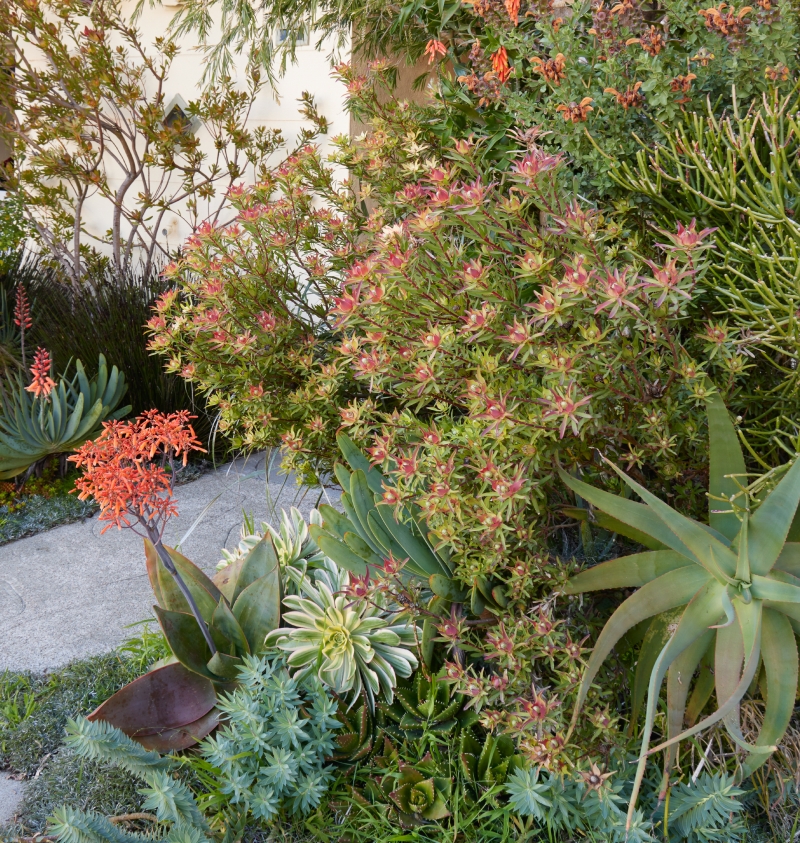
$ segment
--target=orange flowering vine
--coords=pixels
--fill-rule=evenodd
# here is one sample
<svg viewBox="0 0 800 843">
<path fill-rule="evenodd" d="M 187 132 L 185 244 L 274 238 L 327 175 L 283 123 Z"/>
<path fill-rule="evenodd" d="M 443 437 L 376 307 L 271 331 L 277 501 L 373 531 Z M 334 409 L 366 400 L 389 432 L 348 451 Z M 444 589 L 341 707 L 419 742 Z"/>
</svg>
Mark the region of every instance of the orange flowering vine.
<svg viewBox="0 0 800 843">
<path fill-rule="evenodd" d="M 670 86 L 670 90 L 675 93 L 680 93 L 685 95 L 678 100 L 678 103 L 685 103 L 690 101 L 688 95 L 690 91 L 692 82 L 698 77 L 692 73 L 685 74 L 674 77 L 671 81 Z"/>
<path fill-rule="evenodd" d="M 36 398 L 42 397 L 47 398 L 55 385 L 55 382 L 50 378 L 51 362 L 49 352 L 41 347 L 36 350 L 34 358 L 34 362 L 31 368 L 32 380 L 31 384 L 24 388 L 28 391 L 33 393 Z"/>
<path fill-rule="evenodd" d="M 164 414 L 151 409 L 130 422 L 112 421 L 103 424 L 103 431 L 97 439 L 87 442 L 69 460 L 85 471 L 75 484 L 80 500 L 94 498 L 101 508 L 99 519 L 109 523 L 102 529 L 103 533 L 115 526 L 119 529 L 126 527 L 151 541 L 162 562 L 186 599 L 212 653 L 216 653 L 216 648 L 194 599 L 175 566 L 162 540 L 167 521 L 178 513 L 173 494 L 179 459 L 184 466 L 191 451 L 204 451 L 190 423 L 191 415 L 186 411 Z"/>
<path fill-rule="evenodd" d="M 662 34 L 652 24 L 649 29 L 641 37 L 635 38 L 631 38 L 626 41 L 626 47 L 635 43 L 640 45 L 643 50 L 649 55 L 653 57 L 657 56 L 665 46 L 665 40 Z"/>
<path fill-rule="evenodd" d="M 529 60 L 533 66 L 535 72 L 540 74 L 549 82 L 556 86 L 558 86 L 565 75 L 566 59 L 562 53 L 558 53 L 553 59 L 543 59 L 539 57 L 534 57 Z"/>
<path fill-rule="evenodd" d="M 768 66 L 766 67 L 765 74 L 766 78 L 773 82 L 784 82 L 788 81 L 790 74 L 789 68 L 784 63 L 778 63 L 775 67 Z"/>
<path fill-rule="evenodd" d="M 620 92 L 614 88 L 610 87 L 604 89 L 604 93 L 608 93 L 614 95 L 618 104 L 626 110 L 630 108 L 639 108 L 643 106 L 645 101 L 643 96 L 639 90 L 642 86 L 642 81 L 637 81 L 634 86 L 629 86 L 624 92 Z"/>
<path fill-rule="evenodd" d="M 751 6 L 742 7 L 737 13 L 734 7 L 723 2 L 718 6 L 699 11 L 698 14 L 704 17 L 706 28 L 710 31 L 715 31 L 725 36 L 736 36 L 744 32 L 749 24 L 745 19 L 748 13 L 753 10 Z"/>
</svg>

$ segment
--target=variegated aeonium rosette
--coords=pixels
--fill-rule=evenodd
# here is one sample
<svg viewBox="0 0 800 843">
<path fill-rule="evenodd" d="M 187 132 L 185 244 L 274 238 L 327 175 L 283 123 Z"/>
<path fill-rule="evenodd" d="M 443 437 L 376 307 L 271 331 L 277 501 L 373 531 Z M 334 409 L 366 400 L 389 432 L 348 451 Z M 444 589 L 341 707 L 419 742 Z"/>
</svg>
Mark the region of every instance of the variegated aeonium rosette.
<svg viewBox="0 0 800 843">
<path fill-rule="evenodd" d="M 771 490 L 777 471 L 748 485 L 744 458 L 734 426 L 719 395 L 708 402 L 710 460 L 708 525 L 683 516 L 611 464 L 612 468 L 645 503 L 640 503 L 604 492 L 561 472 L 562 482 L 605 515 L 604 525 L 653 549 L 601 563 L 568 580 L 568 595 L 603 589 L 638 588 L 616 609 L 597 640 L 582 682 L 571 725 L 573 729 L 589 690 L 605 658 L 628 630 L 651 617 L 654 623 L 669 613 L 660 635 L 646 637 L 638 660 L 648 668 L 648 698 L 641 751 L 628 820 L 630 824 L 647 757 L 666 747 L 666 776 L 674 762 L 678 742 L 721 721 L 735 743 L 747 752 L 740 774 L 745 778 L 766 761 L 786 731 L 793 711 L 798 679 L 798 651 L 794 633 L 800 634 L 800 530 L 795 518 L 800 500 L 800 459 L 796 459 Z M 692 678 L 702 661 L 712 664 L 717 705 L 714 712 L 683 729 Z M 746 740 L 740 725 L 739 705 L 763 662 L 768 695 L 761 728 L 753 744 Z M 667 676 L 667 739 L 651 749 L 650 742 L 661 685 Z M 713 689 L 709 686 L 693 706 L 699 716 Z M 706 687 L 698 681 L 694 694 Z"/>
<path fill-rule="evenodd" d="M 402 617 L 402 613 L 376 602 L 355 600 L 349 592 L 350 575 L 326 558 L 320 568 L 309 574 L 287 566 L 286 573 L 296 587 L 298 594 L 284 597 L 284 605 L 290 610 L 284 613 L 283 620 L 292 626 L 276 629 L 267 636 L 266 646 L 275 646 L 289 654 L 288 667 L 296 669 L 295 678 L 299 681 L 303 676 L 314 673 L 338 694 L 349 695 L 353 703 L 363 691 L 370 707 L 374 712 L 376 696 L 381 695 L 391 704 L 397 677 L 410 677 L 419 664 L 414 649 L 420 633 L 411 621 Z"/>
</svg>

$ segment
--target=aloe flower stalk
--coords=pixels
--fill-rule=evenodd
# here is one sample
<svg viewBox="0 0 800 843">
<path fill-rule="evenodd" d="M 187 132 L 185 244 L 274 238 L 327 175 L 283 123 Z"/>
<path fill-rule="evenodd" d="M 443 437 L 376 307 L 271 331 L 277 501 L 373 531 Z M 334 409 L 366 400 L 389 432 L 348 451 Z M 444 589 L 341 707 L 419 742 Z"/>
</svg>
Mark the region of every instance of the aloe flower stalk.
<svg viewBox="0 0 800 843">
<path fill-rule="evenodd" d="M 292 626 L 276 629 L 267 636 L 266 646 L 275 646 L 289 654 L 288 666 L 297 670 L 297 681 L 314 672 L 322 682 L 341 695 L 351 694 L 352 703 L 364 692 L 371 710 L 375 710 L 375 697 L 382 694 L 391 704 L 398 676 L 408 679 L 419 664 L 413 650 L 419 632 L 411 622 L 400 622 L 393 611 L 374 603 L 354 602 L 347 592 L 350 582 L 349 572 L 340 569 L 327 558 L 323 567 L 314 572 L 314 582 L 304 572 L 291 568 L 286 568 L 286 573 L 296 586 L 299 594 L 285 596 L 283 603 L 289 609 L 282 618 Z"/>
</svg>

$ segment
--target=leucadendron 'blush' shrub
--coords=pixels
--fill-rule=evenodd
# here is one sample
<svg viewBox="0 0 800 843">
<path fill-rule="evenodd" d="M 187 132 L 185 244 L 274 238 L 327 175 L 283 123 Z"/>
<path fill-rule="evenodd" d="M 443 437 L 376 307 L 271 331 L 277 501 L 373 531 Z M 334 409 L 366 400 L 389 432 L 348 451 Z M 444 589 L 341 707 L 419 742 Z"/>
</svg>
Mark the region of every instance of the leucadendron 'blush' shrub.
<svg viewBox="0 0 800 843">
<path fill-rule="evenodd" d="M 200 385 L 221 413 L 221 427 L 237 445 L 252 448 L 283 443 L 291 467 L 310 477 L 336 460 L 334 434 L 342 425 L 394 482 L 389 500 L 417 500 L 440 540 L 455 550 L 466 580 L 478 569 L 487 574 L 514 548 L 532 541 L 532 524 L 547 522 L 553 465 L 590 466 L 596 447 L 635 472 L 656 475 L 665 494 L 702 499 L 702 483 L 694 479 L 705 463 L 704 406 L 709 377 L 727 394 L 745 367 L 734 337 L 688 314 L 693 292 L 704 271 L 708 234 L 691 225 L 659 234 L 662 250 L 649 261 L 635 256 L 640 241 L 602 212 L 566 195 L 559 186 L 564 160 L 541 149 L 534 136 L 523 137 L 511 172 L 492 181 L 480 168 L 480 150 L 463 140 L 443 157 L 431 146 L 416 114 L 395 104 L 379 113 L 380 131 L 340 144 L 337 159 L 359 177 L 358 194 L 339 184 L 311 146 L 291 157 L 262 184 L 232 194 L 240 215 L 231 227 L 201 229 L 187 242 L 183 259 L 167 268 L 180 287 L 163 298 L 152 321 L 152 347 L 170 354 L 169 367 Z M 345 75 L 351 91 L 361 98 L 373 79 Z M 366 217 L 362 197 L 374 205 Z M 386 192 L 385 178 L 399 188 Z"/>
<path fill-rule="evenodd" d="M 549 480 L 556 462 L 568 467 L 592 465 L 596 448 L 634 472 L 655 475 L 664 493 L 693 498 L 693 475 L 705 462 L 703 407 L 712 380 L 728 391 L 745 365 L 731 340 L 718 343 L 715 325 L 692 322 L 687 308 L 703 270 L 708 233 L 691 225 L 661 234 L 662 248 L 657 260 L 638 260 L 626 246 L 635 244 L 598 212 L 564 197 L 556 187 L 562 158 L 547 154 L 533 142 L 520 152 L 507 179 L 489 183 L 473 164 L 473 147 L 462 141 L 445 162 L 402 191 L 403 215 L 373 237 L 373 253 L 351 266 L 334 308 L 343 337 L 340 351 L 371 395 L 340 408 L 342 424 L 355 439 L 368 443 L 371 457 L 394 482 L 384 498 L 391 503 L 416 501 L 438 539 L 455 551 L 463 578 L 489 573 L 517 547 L 529 544 L 535 522 L 544 523 L 552 498 Z"/>
<path fill-rule="evenodd" d="M 177 287 L 160 298 L 148 326 L 153 334 L 149 347 L 168 356 L 167 369 L 198 385 L 207 396 L 211 410 L 220 412 L 219 430 L 238 448 L 255 449 L 284 444 L 290 451 L 304 455 L 295 465 L 309 479 L 330 466 L 339 422 L 338 405 L 348 400 L 347 383 L 353 383 L 344 361 L 331 348 L 338 340 L 329 317 L 344 269 L 362 252 L 358 242 L 362 217 L 347 186 L 336 186 L 331 169 L 323 165 L 315 148 L 304 147 L 274 170 L 268 179 L 248 189 L 237 185 L 228 196 L 238 215 L 233 223 L 224 227 L 202 226 L 185 242 L 182 259 L 165 267 L 164 274 L 174 280 Z"/>
<path fill-rule="evenodd" d="M 184 245 L 181 260 L 168 264 L 163 273 L 176 286 L 159 300 L 150 323 L 150 349 L 167 356 L 167 370 L 182 375 L 207 397 L 211 413 L 219 412 L 219 429 L 236 448 L 253 449 L 285 445 L 291 467 L 307 480 L 315 480 L 340 458 L 334 437 L 341 422 L 338 408 L 368 395 L 368 385 L 355 381 L 348 359 L 337 350 L 342 338 L 333 308 L 348 268 L 370 252 L 374 235 L 403 208 L 393 208 L 394 194 L 438 158 L 438 143 L 430 128 L 422 129 L 419 107 L 380 96 L 385 62 L 376 63 L 368 76 L 360 77 L 343 65 L 339 70 L 359 119 L 372 118 L 372 130 L 355 149 L 344 138 L 333 141 L 342 148 L 342 162 L 355 173 L 374 167 L 382 173 L 380 183 L 352 186 L 308 144 L 290 155 L 261 182 L 252 187 L 234 186 L 228 197 L 238 216 L 227 226 L 200 226 Z"/>
</svg>

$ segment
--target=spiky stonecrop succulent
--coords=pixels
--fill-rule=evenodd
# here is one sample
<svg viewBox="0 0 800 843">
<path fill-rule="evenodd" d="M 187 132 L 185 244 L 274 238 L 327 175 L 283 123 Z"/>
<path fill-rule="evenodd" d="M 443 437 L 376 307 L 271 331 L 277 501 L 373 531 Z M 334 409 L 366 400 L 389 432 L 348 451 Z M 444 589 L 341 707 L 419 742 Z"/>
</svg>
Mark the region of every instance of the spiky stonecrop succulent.
<svg viewBox="0 0 800 843">
<path fill-rule="evenodd" d="M 348 593 L 350 581 L 348 572 L 340 569 L 327 558 L 320 568 L 308 574 L 291 567 L 286 569 L 287 578 L 294 584 L 299 594 L 285 596 L 283 603 L 290 610 L 284 613 L 283 620 L 292 625 L 274 630 L 267 636 L 266 645 L 277 647 L 287 653 L 289 666 L 297 671 L 297 678 L 313 673 L 339 695 L 348 695 L 353 702 L 363 692 L 373 712 L 377 697 L 381 695 L 391 704 L 398 676 L 408 678 L 419 664 L 413 651 L 420 634 L 412 622 L 399 620 L 398 613 L 371 601 L 355 601 Z"/>
<path fill-rule="evenodd" d="M 218 770 L 218 788 L 233 804 L 248 808 L 256 820 L 269 821 L 283 808 L 290 814 L 306 814 L 318 806 L 334 775 L 326 766 L 327 760 L 335 748 L 335 733 L 342 725 L 336 718 L 337 704 L 315 677 L 307 675 L 298 680 L 289 674 L 283 656 L 271 659 L 246 656 L 239 671 L 238 689 L 219 700 L 218 707 L 227 716 L 227 724 L 200 746 L 205 759 Z"/>
<path fill-rule="evenodd" d="M 465 711 L 467 696 L 453 692 L 452 684 L 442 680 L 442 675 L 427 678 L 419 669 L 411 680 L 400 680 L 395 689 L 395 698 L 392 704 L 382 702 L 378 704 L 378 723 L 381 729 L 398 741 L 421 739 L 427 733 L 438 735 L 452 735 L 478 722 L 479 716 L 475 711 Z"/>
<path fill-rule="evenodd" d="M 605 562 L 574 576 L 567 584 L 568 595 L 603 589 L 637 588 L 611 616 L 596 643 L 579 690 L 571 729 L 604 660 L 626 632 L 639 623 L 679 610 L 658 635 L 646 637 L 638 662 L 649 670 L 646 713 L 640 757 L 628 818 L 630 824 L 648 757 L 653 753 L 667 748 L 666 777 L 675 759 L 678 742 L 721 721 L 735 743 L 747 752 L 740 775 L 748 776 L 768 759 L 787 729 L 793 712 L 798 679 L 798 650 L 794 634 L 800 634 L 800 549 L 796 519 L 800 495 L 800 459 L 796 459 L 769 493 L 762 491 L 774 482 L 769 476 L 755 485 L 745 486 L 747 474 L 739 439 L 722 400 L 717 395 L 708 402 L 710 461 L 708 526 L 681 515 L 611 464 L 612 468 L 642 500 L 643 504 L 604 492 L 561 472 L 562 481 L 591 505 L 603 511 L 617 524 L 614 530 L 654 549 Z M 712 663 L 717 702 L 716 711 L 683 730 L 693 674 L 703 662 Z M 754 744 L 744 740 L 739 719 L 739 705 L 763 662 L 768 693 L 762 725 Z M 667 676 L 667 739 L 653 749 L 649 746 L 661 685 Z M 714 688 L 710 683 L 697 681 L 691 707 L 699 714 Z"/>
</svg>

